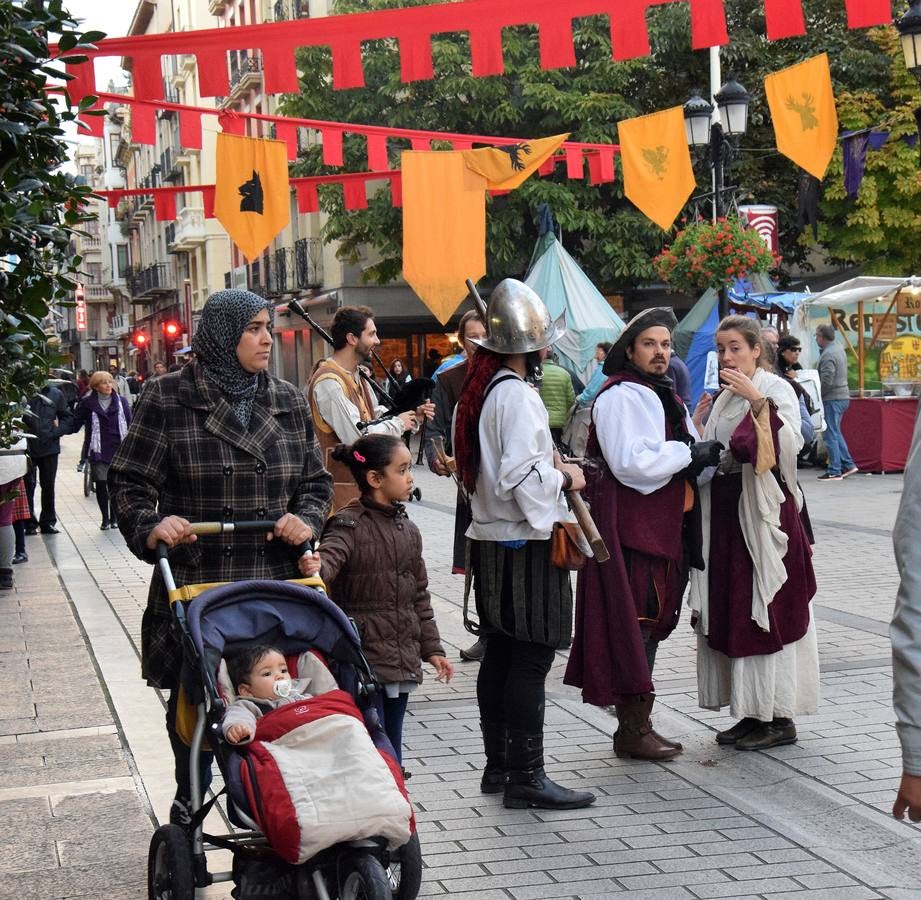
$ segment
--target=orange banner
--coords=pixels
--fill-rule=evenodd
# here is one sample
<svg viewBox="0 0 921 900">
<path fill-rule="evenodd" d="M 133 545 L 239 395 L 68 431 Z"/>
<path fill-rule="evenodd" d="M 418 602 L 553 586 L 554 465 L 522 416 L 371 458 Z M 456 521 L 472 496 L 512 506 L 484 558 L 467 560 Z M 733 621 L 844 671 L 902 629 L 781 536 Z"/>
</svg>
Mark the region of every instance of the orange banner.
<svg viewBox="0 0 921 900">
<path fill-rule="evenodd" d="M 820 180 L 824 177 L 837 143 L 838 122 L 827 54 L 822 54 L 769 75 L 764 78 L 765 91 L 773 122 L 777 149 L 799 166 Z"/>
<path fill-rule="evenodd" d="M 640 211 L 664 230 L 668 230 L 694 190 L 695 182 L 685 131 L 683 108 L 679 106 L 656 113 L 619 122 L 618 129 L 624 180 L 625 194 Z"/>
<path fill-rule="evenodd" d="M 532 174 L 559 148 L 569 135 L 568 133 L 547 138 L 521 142 L 513 145 L 493 147 L 462 151 L 467 166 L 487 179 L 487 190 L 510 190 L 519 186 Z"/>
<path fill-rule="evenodd" d="M 286 145 L 284 141 L 266 140 L 218 133 L 216 149 L 216 179 L 214 211 L 217 218 L 248 260 L 253 260 L 290 221 L 290 199 Z"/>
<path fill-rule="evenodd" d="M 463 152 L 442 151 L 434 152 L 404 151 L 401 156 L 403 215 L 403 274 L 406 281 L 442 324 L 447 322 L 467 294 L 465 279 L 479 280 L 486 274 L 486 178 L 472 171 L 465 163 Z"/>
</svg>

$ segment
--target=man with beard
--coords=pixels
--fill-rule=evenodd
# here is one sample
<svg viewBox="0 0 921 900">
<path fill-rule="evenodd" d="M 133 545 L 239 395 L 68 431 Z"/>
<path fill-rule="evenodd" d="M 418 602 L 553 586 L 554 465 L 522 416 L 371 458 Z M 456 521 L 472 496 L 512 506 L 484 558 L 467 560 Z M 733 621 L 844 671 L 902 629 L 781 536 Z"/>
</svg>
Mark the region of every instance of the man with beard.
<svg viewBox="0 0 921 900">
<path fill-rule="evenodd" d="M 359 377 L 358 369 L 361 364 L 369 364 L 373 358 L 372 351 L 380 344 L 371 308 L 363 307 L 342 307 L 336 313 L 330 330 L 334 354 L 318 363 L 308 383 L 306 391 L 325 466 L 334 477 L 334 496 L 331 514 L 359 495 L 358 488 L 350 472 L 343 464 L 332 459 L 331 451 L 338 444 L 353 444 L 362 434 L 379 433 L 401 437 L 406 430 L 415 431 L 423 417 L 431 419 L 435 406 L 429 401 L 412 410 L 390 417 L 360 430 L 357 424 L 373 420 L 387 413 L 386 407 L 377 405 L 370 386 Z"/>
<path fill-rule="evenodd" d="M 609 377 L 594 402 L 587 454 L 596 465 L 588 475 L 587 496 L 592 503 L 592 514 L 612 557 L 603 565 L 590 558 L 578 579 L 575 637 L 564 681 L 582 688 L 584 702 L 602 706 L 615 705 L 619 723 L 613 746 L 618 756 L 656 760 L 671 759 L 683 750 L 680 744 L 663 738 L 653 730 L 650 715 L 654 699 L 652 673 L 659 642 L 670 634 L 677 623 L 690 565 L 702 569 L 700 515 L 695 478 L 706 466 L 718 464 L 721 444 L 701 441 L 682 401 L 666 374 L 671 356 L 671 333 L 678 322 L 670 308 L 654 308 L 635 315 L 608 354 L 602 371 Z"/>
</svg>

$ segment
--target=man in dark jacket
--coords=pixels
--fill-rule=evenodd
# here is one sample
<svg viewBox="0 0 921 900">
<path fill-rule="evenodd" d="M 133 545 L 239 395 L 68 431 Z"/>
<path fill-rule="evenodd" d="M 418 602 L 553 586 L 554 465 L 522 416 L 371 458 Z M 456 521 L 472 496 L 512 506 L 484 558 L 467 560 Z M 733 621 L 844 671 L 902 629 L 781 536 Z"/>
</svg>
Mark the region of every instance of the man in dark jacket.
<svg viewBox="0 0 921 900">
<path fill-rule="evenodd" d="M 26 426 L 29 433 L 36 437 L 28 439 L 28 453 L 34 467 L 26 476 L 26 487 L 31 517 L 26 527 L 26 534 L 35 534 L 38 528 L 44 534 L 56 534 L 55 483 L 60 451 L 60 437 L 70 432 L 72 413 L 62 392 L 51 384 L 47 385 L 29 401 L 29 411 L 26 415 Z M 34 494 L 37 478 L 41 487 L 41 513 L 39 519 L 35 518 Z"/>
<path fill-rule="evenodd" d="M 848 385 L 847 359 L 844 347 L 836 341 L 834 326 L 823 324 L 817 327 L 815 335 L 821 354 L 817 367 L 819 372 L 826 427 L 823 437 L 828 454 L 827 471 L 819 477 L 820 481 L 840 481 L 859 471 L 855 464 L 841 430 L 841 422 L 849 404 L 850 395 Z"/>
</svg>

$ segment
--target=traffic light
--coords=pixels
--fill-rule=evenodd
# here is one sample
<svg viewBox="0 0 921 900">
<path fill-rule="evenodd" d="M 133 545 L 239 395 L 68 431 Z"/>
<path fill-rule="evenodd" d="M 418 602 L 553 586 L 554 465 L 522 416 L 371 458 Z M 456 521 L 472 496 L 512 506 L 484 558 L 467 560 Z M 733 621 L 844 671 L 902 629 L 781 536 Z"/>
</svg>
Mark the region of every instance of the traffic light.
<svg viewBox="0 0 921 900">
<path fill-rule="evenodd" d="M 147 335 L 143 332 L 135 332 L 132 338 L 132 342 L 139 351 L 147 348 L 149 340 Z"/>
<path fill-rule="evenodd" d="M 169 343 L 175 342 L 180 336 L 182 332 L 182 326 L 177 320 L 166 320 L 163 324 L 163 331 L 164 339 Z"/>
</svg>

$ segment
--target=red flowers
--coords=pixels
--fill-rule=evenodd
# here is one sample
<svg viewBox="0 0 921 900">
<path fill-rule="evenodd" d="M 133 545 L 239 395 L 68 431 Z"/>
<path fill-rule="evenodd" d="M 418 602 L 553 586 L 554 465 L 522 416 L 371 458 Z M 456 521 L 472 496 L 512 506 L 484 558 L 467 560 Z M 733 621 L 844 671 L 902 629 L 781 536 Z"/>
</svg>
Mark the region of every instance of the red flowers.
<svg viewBox="0 0 921 900">
<path fill-rule="evenodd" d="M 779 263 L 755 230 L 744 228 L 738 220 L 734 219 L 719 219 L 715 222 L 697 222 L 686 226 L 678 234 L 670 247 L 666 248 L 654 261 L 657 272 L 672 290 L 695 294 L 710 288 L 719 288 L 751 273 L 767 271 Z"/>
</svg>

